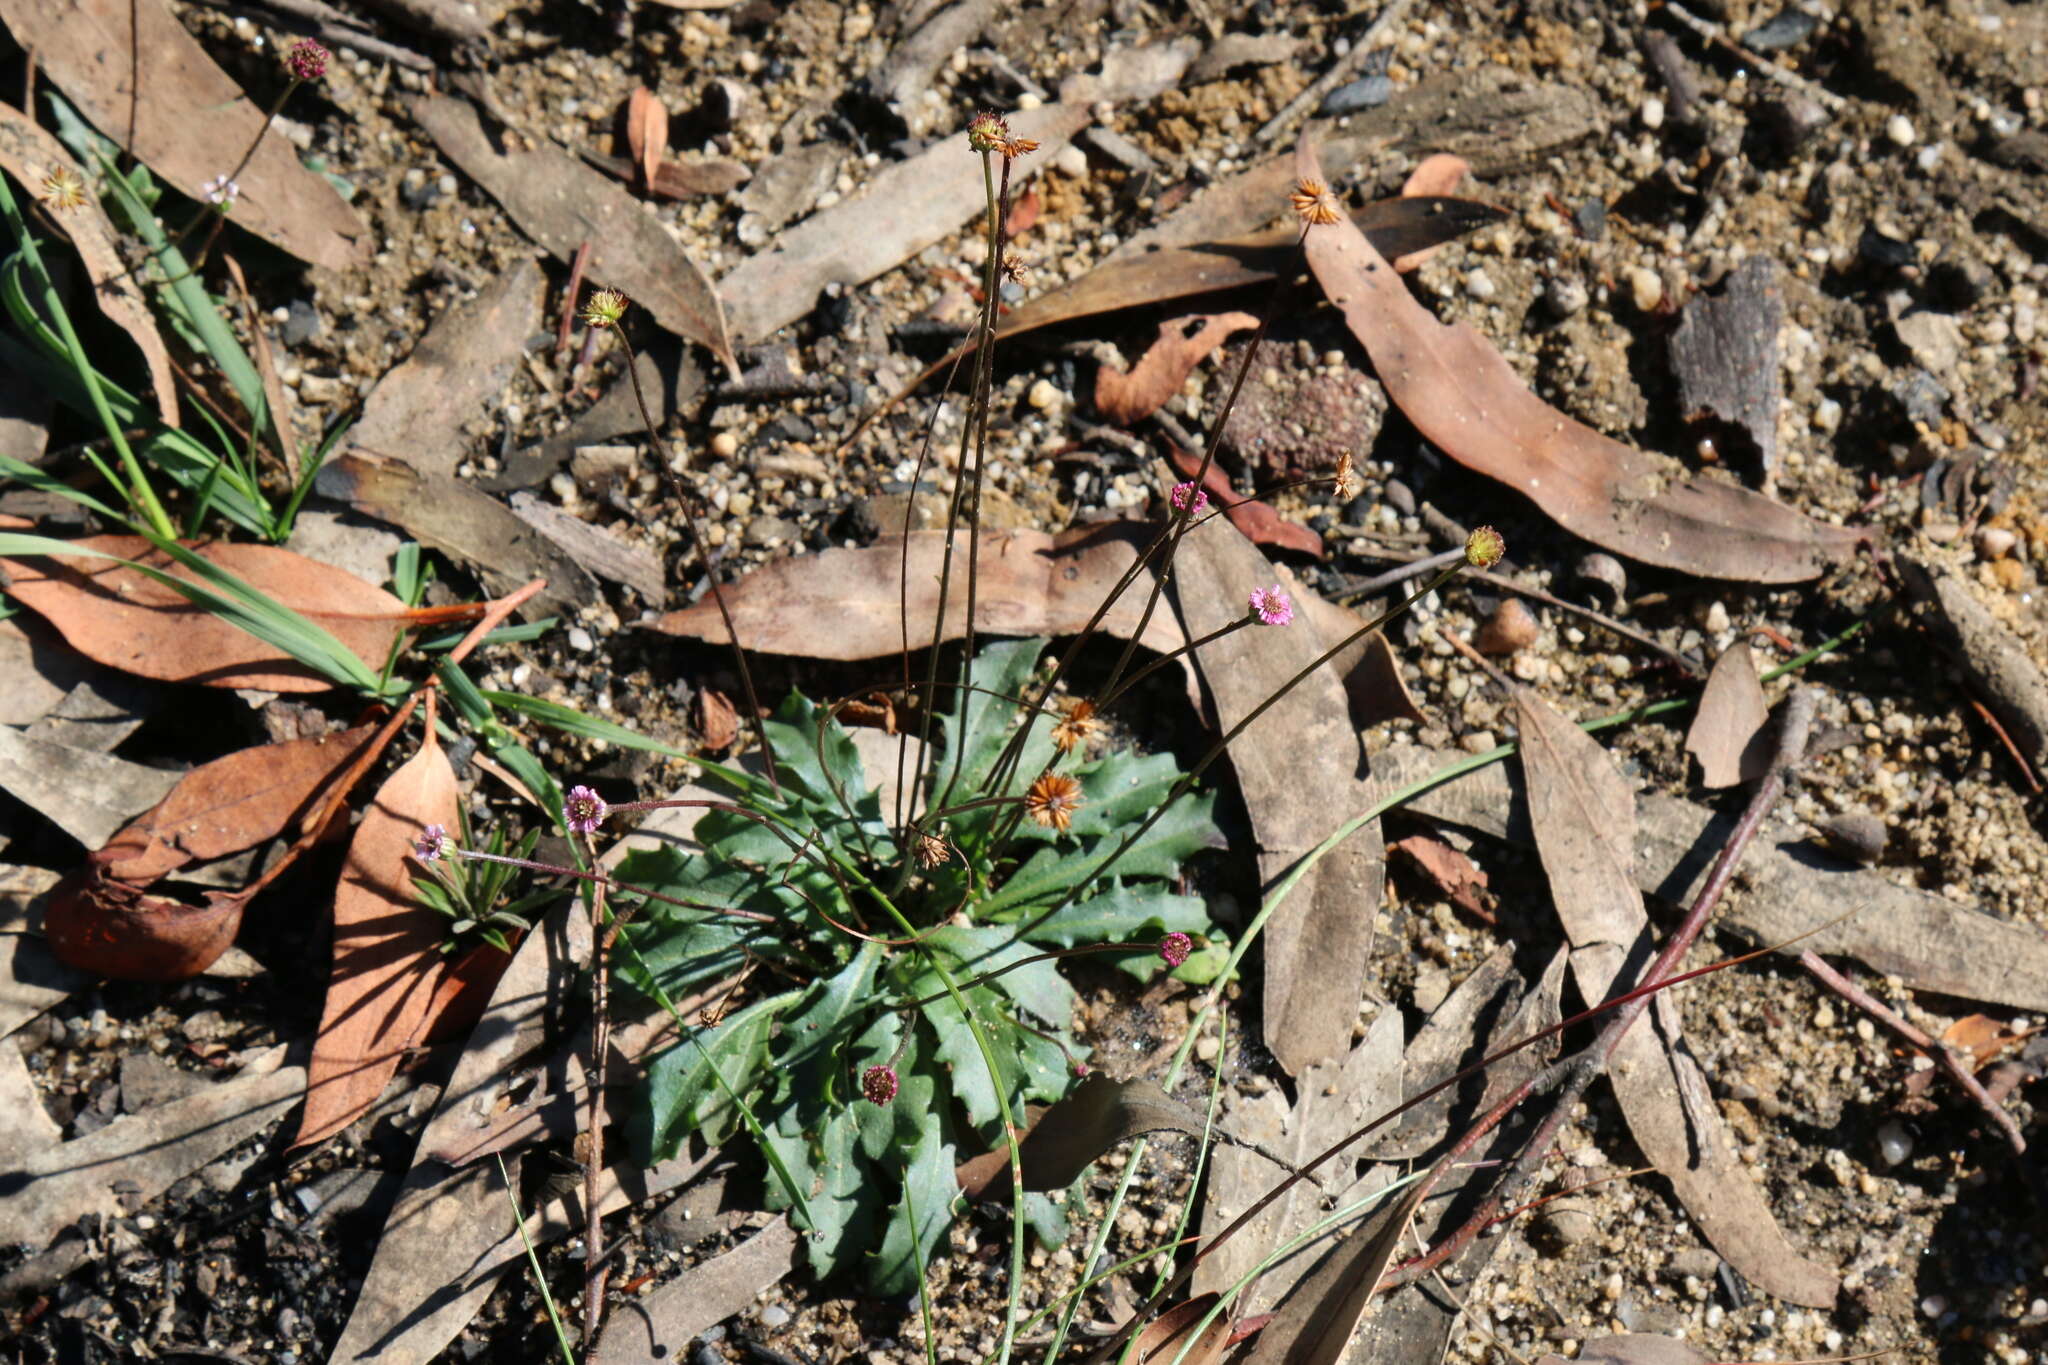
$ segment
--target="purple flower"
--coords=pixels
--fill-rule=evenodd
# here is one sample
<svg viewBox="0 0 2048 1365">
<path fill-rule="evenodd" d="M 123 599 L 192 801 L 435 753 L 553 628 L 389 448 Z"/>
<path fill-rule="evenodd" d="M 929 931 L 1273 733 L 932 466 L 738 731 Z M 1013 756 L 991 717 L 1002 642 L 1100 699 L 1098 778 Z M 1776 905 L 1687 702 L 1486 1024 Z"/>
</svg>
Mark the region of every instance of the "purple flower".
<svg viewBox="0 0 2048 1365">
<path fill-rule="evenodd" d="M 1198 513 L 1206 508 L 1208 501 L 1208 494 L 1198 488 L 1192 480 L 1175 484 L 1169 496 L 1173 507 L 1180 511 L 1190 511 L 1190 499 L 1192 499 L 1192 511 Z"/>
<path fill-rule="evenodd" d="M 1277 585 L 1270 588 L 1254 589 L 1249 596 L 1249 607 L 1265 625 L 1283 626 L 1288 625 L 1294 617 L 1294 609 L 1288 594 Z"/>
<path fill-rule="evenodd" d="M 321 44 L 309 39 L 299 39 L 288 48 L 285 57 L 285 62 L 292 75 L 299 81 L 308 82 L 320 79 L 327 71 L 330 54 Z"/>
<path fill-rule="evenodd" d="M 1164 937 L 1158 945 L 1158 951 L 1161 958 L 1171 968 L 1177 968 L 1185 962 L 1193 947 L 1192 939 L 1184 932 L 1175 931 Z"/>
<path fill-rule="evenodd" d="M 452 851 L 454 844 L 444 825 L 435 823 L 425 826 L 413 845 L 412 852 L 415 857 L 424 862 L 434 862 Z"/>
<path fill-rule="evenodd" d="M 862 1077 L 862 1094 L 868 1101 L 877 1105 L 886 1105 L 894 1099 L 899 1089 L 898 1075 L 890 1065 L 879 1064 L 867 1068 Z"/>
<path fill-rule="evenodd" d="M 1076 1058 L 1071 1060 L 1071 1070 L 1074 1077 L 1079 1078 L 1085 1078 L 1090 1075 L 1092 1069 L 1089 1063 L 1084 1060 Z"/>
<path fill-rule="evenodd" d="M 564 812 L 567 825 L 572 832 L 586 834 L 594 832 L 605 818 L 609 807 L 600 795 L 587 786 L 577 785 L 568 791 L 564 804 Z"/>
</svg>

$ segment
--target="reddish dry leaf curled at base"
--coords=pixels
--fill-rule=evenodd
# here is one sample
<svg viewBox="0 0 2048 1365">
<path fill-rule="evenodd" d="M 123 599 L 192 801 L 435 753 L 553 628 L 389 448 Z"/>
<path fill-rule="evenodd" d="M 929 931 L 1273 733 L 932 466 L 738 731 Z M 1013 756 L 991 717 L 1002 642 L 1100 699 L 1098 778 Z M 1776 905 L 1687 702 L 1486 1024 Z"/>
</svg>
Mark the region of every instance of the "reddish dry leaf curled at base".
<svg viewBox="0 0 2048 1365">
<path fill-rule="evenodd" d="M 1462 852 L 1430 835 L 1417 834 L 1389 843 L 1389 853 L 1399 852 L 1410 859 L 1451 903 L 1489 924 L 1496 923 L 1493 907 L 1497 899 L 1489 889 L 1487 874 Z"/>
<path fill-rule="evenodd" d="M 1313 274 L 1366 350 L 1390 398 L 1428 441 L 1465 466 L 1518 489 L 1565 529 L 1601 547 L 1655 565 L 1709 577 L 1769 583 L 1807 581 L 1852 552 L 1870 533 L 1821 523 L 1756 493 L 1684 471 L 1676 461 L 1630 448 L 1602 435 L 1538 399 L 1485 337 L 1467 325 L 1446 326 L 1414 300 L 1388 263 L 1348 219 L 1308 230 L 1304 245 Z M 1322 180 L 1313 149 L 1304 141 L 1296 156 L 1301 177 Z"/>
<path fill-rule="evenodd" d="M 11 595 L 51 621 L 75 650 L 96 662 L 157 680 L 288 693 L 326 692 L 336 684 L 172 589 L 124 565 L 83 555 L 28 559 L 0 558 Z M 272 546 L 213 543 L 188 547 L 202 557 L 323 626 L 373 671 L 382 667 L 409 614 L 404 602 L 344 571 Z M 74 542 L 78 547 L 143 563 L 189 582 L 199 579 L 138 537 L 96 536 Z"/>
<path fill-rule="evenodd" d="M 43 925 L 51 948 L 64 963 L 106 978 L 145 981 L 182 981 L 203 972 L 232 944 L 238 932 L 249 892 L 207 892 L 205 906 L 194 906 L 107 878 L 92 864 L 70 876 L 51 893 Z"/>
<path fill-rule="evenodd" d="M 377 1100 L 404 1057 L 428 1029 L 442 968 L 438 947 L 448 925 L 443 917 L 419 902 L 413 890 L 412 846 L 426 824 L 456 825 L 458 795 L 455 774 L 428 721 L 423 748 L 387 779 L 356 828 L 334 901 L 333 972 L 309 1068 L 306 1105 L 294 1147 L 320 1141 L 345 1127 Z"/>
<path fill-rule="evenodd" d="M 1217 1304 L 1220 1295 L 1211 1291 L 1165 1309 L 1139 1334 L 1134 1359 L 1147 1365 L 1207 1365 L 1219 1360 L 1232 1339 L 1230 1314 L 1227 1309 L 1216 1313 L 1198 1333 L 1197 1327 Z"/>
<path fill-rule="evenodd" d="M 1212 461 L 1203 477 L 1203 486 L 1214 504 L 1223 508 L 1230 522 L 1254 543 L 1295 550 L 1321 558 L 1325 552 L 1321 537 L 1308 528 L 1283 517 L 1262 501 L 1240 498 L 1220 468 Z M 1169 460 L 1183 478 L 1192 479 L 1201 467 L 1200 457 L 1169 448 Z"/>
<path fill-rule="evenodd" d="M 699 691 L 693 701 L 693 722 L 698 732 L 700 745 L 706 753 L 715 755 L 730 749 L 739 736 L 740 726 L 736 709 L 729 699 L 716 690 L 706 688 Z"/>
<path fill-rule="evenodd" d="M 664 159 L 668 140 L 668 112 L 662 101 L 643 85 L 636 87 L 629 98 L 625 122 L 629 151 L 640 172 L 642 188 L 651 188 L 657 180 L 660 166 Z"/>
<path fill-rule="evenodd" d="M 1243 312 L 1180 318 L 1160 324 L 1158 339 L 1128 374 L 1106 365 L 1098 371 L 1094 399 L 1096 407 L 1107 420 L 1128 427 L 1153 412 L 1179 392 L 1191 371 L 1233 334 L 1258 327 L 1258 319 Z M 1199 323 L 1191 334 L 1188 326 Z"/>
<path fill-rule="evenodd" d="M 143 886 L 190 862 L 211 860 L 248 849 L 280 834 L 341 769 L 355 757 L 377 731 L 367 726 L 332 735 L 248 748 L 191 770 L 157 806 L 114 836 L 94 858 L 112 877 Z"/>
<path fill-rule="evenodd" d="M 1029 1117 L 1029 1128 L 1020 1135 L 1019 1160 L 1025 1190 L 1046 1191 L 1065 1188 L 1099 1157 L 1129 1138 L 1167 1129 L 1198 1137 L 1206 1131 L 1203 1116 L 1168 1096 L 1155 1081 L 1142 1077 L 1118 1082 L 1099 1072 L 1088 1077 L 1072 1095 Z M 956 1179 L 969 1199 L 1008 1195 L 1008 1144 L 963 1163 L 956 1169 Z"/>
<path fill-rule="evenodd" d="M 1699 760 L 1704 785 L 1714 790 L 1757 780 L 1768 771 L 1774 755 L 1774 739 L 1768 727 L 1769 712 L 1749 644 L 1738 642 L 1718 658 L 1708 679 L 1686 741 L 1686 749 Z"/>
</svg>

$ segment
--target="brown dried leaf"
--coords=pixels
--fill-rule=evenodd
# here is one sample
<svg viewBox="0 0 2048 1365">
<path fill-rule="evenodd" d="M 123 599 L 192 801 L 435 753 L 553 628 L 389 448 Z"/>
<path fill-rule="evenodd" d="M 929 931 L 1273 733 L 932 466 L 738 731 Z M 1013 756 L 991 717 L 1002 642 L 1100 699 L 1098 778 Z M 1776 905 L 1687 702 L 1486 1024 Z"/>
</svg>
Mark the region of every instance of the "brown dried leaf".
<svg viewBox="0 0 2048 1365">
<path fill-rule="evenodd" d="M 1223 509 L 1228 520 L 1252 542 L 1298 551 L 1320 558 L 1326 553 L 1321 537 L 1308 528 L 1283 517 L 1268 504 L 1260 500 L 1240 498 L 1221 469 L 1212 461 L 1203 477 L 1203 487 L 1213 503 Z M 1181 477 L 1190 479 L 1202 468 L 1199 457 L 1169 447 L 1169 460 Z"/>
<path fill-rule="evenodd" d="M 1600 1001 L 1635 984 L 1635 964 L 1650 957 L 1650 928 L 1635 881 L 1635 804 L 1632 791 L 1602 746 L 1528 690 L 1514 688 L 1532 828 L 1557 911 L 1572 945 L 1571 966 L 1582 997 Z M 1839 1284 L 1834 1272 L 1801 1256 L 1774 1221 L 1761 1189 L 1737 1154 L 1718 1111 L 1706 1097 L 1705 1078 L 1682 1039 L 1678 1005 L 1668 992 L 1659 995 L 1613 1051 L 1607 1074 L 1638 1147 L 1663 1176 L 1714 1248 L 1748 1279 L 1781 1298 L 1808 1306 L 1831 1307 Z"/>
<path fill-rule="evenodd" d="M 1497 899 L 1490 890 L 1488 875 L 1465 854 L 1439 839 L 1426 834 L 1415 834 L 1389 844 L 1389 851 L 1402 853 L 1419 868 L 1441 894 L 1458 907 L 1490 924 L 1495 922 L 1493 907 Z"/>
<path fill-rule="evenodd" d="M 1090 1075 L 1072 1094 L 1041 1112 L 1020 1140 L 1019 1158 L 1025 1190 L 1046 1191 L 1066 1188 L 1094 1161 L 1124 1140 L 1165 1129 L 1199 1137 L 1206 1131 L 1203 1116 L 1168 1096 L 1155 1081 L 1141 1077 L 1119 1082 L 1100 1072 Z M 979 1196 L 990 1182 L 984 1176 L 999 1176 L 1009 1168 L 1006 1145 L 962 1166 L 962 1189 L 971 1199 Z M 992 1172 L 983 1166 L 992 1157 Z M 971 1166 L 976 1174 L 965 1176 Z"/>
<path fill-rule="evenodd" d="M 1704 786 L 1714 790 L 1757 780 L 1768 772 L 1774 755 L 1774 742 L 1768 728 L 1769 713 L 1751 650 L 1746 642 L 1737 642 L 1716 661 L 1705 686 L 1684 747 L 1699 760 Z"/>
<path fill-rule="evenodd" d="M 2037 1033 L 2039 1029 L 2015 1030 L 2010 1023 L 1978 1012 L 1958 1019 L 1943 1032 L 1941 1042 L 1965 1054 L 1963 1060 L 1971 1071 L 1980 1070 L 2012 1047 Z"/>
<path fill-rule="evenodd" d="M 1178 393 L 1191 371 L 1233 334 L 1258 327 L 1258 319 L 1246 313 L 1236 312 L 1214 315 L 1194 315 L 1161 323 L 1158 339 L 1128 374 L 1107 365 L 1098 370 L 1094 399 L 1096 407 L 1108 421 L 1127 427 L 1146 417 Z M 1200 324 L 1191 334 L 1187 329 L 1191 324 Z"/>
<path fill-rule="evenodd" d="M 633 90 L 626 109 L 625 126 L 629 152 L 639 169 L 643 188 L 651 188 L 655 183 L 667 150 L 669 117 L 665 104 L 651 91 L 642 85 Z"/>
<path fill-rule="evenodd" d="M 0 0 L 0 18 L 17 42 L 36 53 L 37 65 L 92 124 L 117 142 L 134 130 L 133 155 L 182 193 L 203 205 L 206 183 L 231 167 L 234 153 L 254 143 L 268 116 L 218 66 L 162 0 Z M 368 249 L 368 228 L 322 176 L 304 168 L 288 139 L 265 137 L 236 177 L 239 188 L 231 221 L 305 262 L 339 271 L 357 263 Z M 145 54 L 146 70 L 138 84 L 130 62 L 134 52 Z"/>
<path fill-rule="evenodd" d="M 1 559 L 12 595 L 53 622 L 71 646 L 94 661 L 157 680 L 290 693 L 320 692 L 335 686 L 331 680 L 278 652 L 275 648 L 133 569 L 98 558 Z M 212 543 L 189 545 L 194 552 L 321 625 L 373 670 L 382 667 L 409 611 L 397 598 L 347 573 L 275 546 Z M 191 582 L 195 577 L 139 537 L 97 536 L 72 542 L 78 546 L 142 563 Z"/>
<path fill-rule="evenodd" d="M 412 890 L 411 847 L 425 824 L 455 825 L 458 801 L 455 775 L 429 723 L 421 749 L 386 780 L 355 829 L 334 904 L 333 972 L 309 1067 L 305 1109 L 294 1147 L 315 1143 L 343 1128 L 376 1101 L 429 1020 L 441 967 L 437 950 L 446 926 L 441 916 L 418 902 Z"/>
<path fill-rule="evenodd" d="M 467 101 L 447 96 L 419 96 L 408 102 L 411 115 L 451 160 L 503 205 L 520 229 L 561 261 L 569 261 L 583 242 L 593 243 L 587 269 L 588 279 L 621 290 L 661 326 L 712 351 L 736 376 L 739 372 L 723 308 L 708 279 L 671 236 L 630 193 L 552 144 L 504 150 L 486 133 L 475 110 Z"/>
<path fill-rule="evenodd" d="M 189 771 L 161 803 L 114 836 L 94 857 L 110 877 L 141 887 L 190 862 L 210 860 L 248 849 L 281 833 L 378 732 L 367 725 L 334 735 L 247 748 Z"/>
<path fill-rule="evenodd" d="M 52 893 L 43 925 L 52 950 L 67 964 L 105 978 L 146 981 L 179 981 L 201 974 L 228 949 L 238 933 L 249 892 L 207 892 L 204 906 L 193 906 L 176 899 L 151 895 L 139 888 L 104 876 L 97 867 L 90 866 L 72 875 Z"/>
<path fill-rule="evenodd" d="M 1407 177 L 1400 192 L 1403 199 L 1442 198 L 1455 195 L 1470 172 L 1470 167 L 1464 158 L 1451 153 L 1438 152 L 1425 157 Z M 1385 252 L 1397 271 L 1407 273 L 1417 268 L 1440 249 L 1440 244 L 1402 254 Z"/>
<path fill-rule="evenodd" d="M 1219 1312 L 1197 1335 L 1196 1326 L 1215 1306 L 1220 1296 L 1214 1292 L 1207 1292 L 1163 1310 L 1138 1336 L 1133 1358 L 1148 1365 L 1210 1365 L 1221 1358 L 1231 1338 L 1231 1315 L 1229 1311 Z"/>
<path fill-rule="evenodd" d="M 646 1362 L 681 1358 L 684 1346 L 693 1338 L 749 1307 L 761 1293 L 794 1270 L 800 1258 L 801 1235 L 781 1217 L 744 1242 L 701 1262 L 643 1298 L 628 1300 L 610 1309 L 610 1320 L 591 1357 L 592 1365 L 641 1365 Z"/>
<path fill-rule="evenodd" d="M 180 416 L 172 363 L 134 273 L 122 260 L 115 245 L 117 233 L 97 196 L 89 193 L 78 206 L 49 212 L 45 217 L 68 235 L 93 286 L 91 293 L 101 312 L 129 336 L 141 352 L 161 422 L 177 428 Z M 60 142 L 19 110 L 0 103 L 0 165 L 32 194 L 39 193 L 47 176 L 62 167 L 80 178 L 80 183 L 90 184 L 93 178 L 74 161 Z"/>
<path fill-rule="evenodd" d="M 864 549 L 828 549 L 820 553 L 774 560 L 723 590 L 742 643 L 750 650 L 836 660 L 857 660 L 889 656 L 904 647 L 898 584 L 904 541 L 885 536 Z M 1029 529 L 982 536 L 977 605 L 977 631 L 1014 636 L 1077 634 L 1153 532 L 1136 523 L 1110 523 L 1050 535 Z M 946 539 L 943 531 L 915 531 L 909 535 L 909 648 L 923 648 L 933 642 L 938 576 Z M 664 633 L 724 644 L 728 638 L 716 605 L 708 595 L 688 608 L 668 613 L 652 624 Z M 1112 608 L 1100 628 L 1119 638 L 1129 638 L 1138 625 L 1149 580 L 1141 578 Z M 1139 643 L 1167 654 L 1186 642 L 1175 624 L 1156 612 Z M 940 639 L 957 639 L 964 633 L 966 604 L 957 579 Z"/>
<path fill-rule="evenodd" d="M 1677 462 L 1627 447 L 1583 425 L 1534 396 L 1490 342 L 1468 325 L 1442 325 L 1413 298 L 1371 243 L 1346 220 L 1309 231 L 1305 244 L 1311 270 L 1370 356 L 1390 398 L 1428 440 L 1465 466 L 1519 489 L 1564 529 L 1605 548 L 1653 564 L 1703 576 L 1771 583 L 1807 581 L 1852 551 L 1869 533 L 1820 523 L 1756 493 L 1698 476 L 1686 476 Z M 1296 156 L 1302 177 L 1322 179 L 1313 149 L 1304 141 Z"/>
<path fill-rule="evenodd" d="M 708 754 L 716 755 L 730 749 L 739 737 L 740 725 L 736 710 L 731 701 L 721 693 L 708 688 L 699 690 L 694 699 L 693 719 L 702 749 Z"/>
</svg>

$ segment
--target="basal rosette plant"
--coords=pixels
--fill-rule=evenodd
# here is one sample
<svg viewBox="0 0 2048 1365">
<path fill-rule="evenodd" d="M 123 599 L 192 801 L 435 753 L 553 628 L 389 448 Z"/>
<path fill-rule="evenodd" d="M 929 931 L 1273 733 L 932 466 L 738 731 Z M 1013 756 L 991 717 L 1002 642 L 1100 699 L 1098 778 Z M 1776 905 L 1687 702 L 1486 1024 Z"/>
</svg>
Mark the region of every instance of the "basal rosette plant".
<svg viewBox="0 0 2048 1365">
<path fill-rule="evenodd" d="M 999 765 L 1045 642 L 996 643 L 978 655 L 966 700 L 949 714 L 917 785 L 931 811 L 917 821 L 931 841 L 897 835 L 850 737 L 824 709 L 794 694 L 766 727 L 783 789 L 719 767 L 706 771 L 733 790 L 735 810 L 709 809 L 697 825 L 698 854 L 666 848 L 632 854 L 618 870 L 615 904 L 631 912 L 616 963 L 619 977 L 660 1008 L 744 972 L 751 1000 L 710 1024 L 687 1018 L 684 1038 L 650 1066 L 639 1142 L 651 1160 L 673 1156 L 693 1133 L 715 1142 L 747 1132 L 766 1159 L 768 1199 L 805 1229 L 811 1265 L 821 1275 L 860 1271 L 876 1293 L 909 1293 L 958 1208 L 957 1161 L 1001 1144 L 1004 1107 L 1021 1122 L 1025 1103 L 1059 1100 L 1087 1069 L 1070 1029 L 1078 998 L 1051 953 L 1095 949 L 1141 980 L 1168 968 L 1157 947 L 1167 935 L 1209 937 L 1212 946 L 1172 969 L 1197 981 L 1213 975 L 1221 954 L 1200 899 L 1175 892 L 1172 881 L 1192 855 L 1221 843 L 1209 794 L 1181 794 L 1102 877 L 1096 874 L 1129 831 L 1166 802 L 1182 773 L 1172 756 L 1113 752 L 1089 759 L 1070 731 L 1055 741 L 1055 717 L 1038 718 L 1013 764 Z M 1028 1193 L 1026 1215 L 1043 1236 L 1064 1235 L 1058 1201 Z M 1049 769 L 1064 778 L 1055 810 L 1027 797 Z M 949 974 L 991 1047 L 994 1075 L 945 976 Z M 914 929 L 907 937 L 888 904 Z"/>
</svg>

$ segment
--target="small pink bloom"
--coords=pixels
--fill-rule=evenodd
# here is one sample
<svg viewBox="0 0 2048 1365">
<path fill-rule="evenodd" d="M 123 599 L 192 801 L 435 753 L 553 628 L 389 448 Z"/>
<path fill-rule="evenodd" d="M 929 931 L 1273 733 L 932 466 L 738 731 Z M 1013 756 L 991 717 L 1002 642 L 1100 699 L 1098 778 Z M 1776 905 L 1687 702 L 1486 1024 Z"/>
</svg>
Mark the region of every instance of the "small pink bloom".
<svg viewBox="0 0 2048 1365">
<path fill-rule="evenodd" d="M 1158 948 L 1159 956 L 1172 968 L 1177 968 L 1185 962 L 1193 948 L 1192 939 L 1184 932 L 1174 931 L 1160 941 Z"/>
<path fill-rule="evenodd" d="M 1085 1078 L 1090 1075 L 1092 1069 L 1089 1063 L 1077 1058 L 1071 1061 L 1072 1074 L 1078 1078 Z"/>
<path fill-rule="evenodd" d="M 1193 481 L 1187 481 L 1175 485 L 1170 495 L 1172 505 L 1176 510 L 1185 511 L 1190 510 L 1190 498 L 1192 498 L 1192 511 L 1197 512 L 1204 510 L 1209 502 L 1207 493 L 1197 488 Z"/>
<path fill-rule="evenodd" d="M 1265 625 L 1284 626 L 1290 624 L 1294 616 L 1294 609 L 1288 594 L 1277 585 L 1273 587 L 1253 590 L 1249 596 L 1249 607 Z"/>
<path fill-rule="evenodd" d="M 416 839 L 412 851 L 415 857 L 424 862 L 434 862 L 452 850 L 454 841 L 449 837 L 445 826 L 437 823 L 427 825 Z"/>
<path fill-rule="evenodd" d="M 588 786 L 579 785 L 571 788 L 565 799 L 564 810 L 567 825 L 571 831 L 584 834 L 594 832 L 606 817 L 608 806 L 601 796 Z"/>
<path fill-rule="evenodd" d="M 877 1105 L 886 1105 L 894 1099 L 899 1089 L 898 1075 L 893 1068 L 885 1064 L 868 1067 L 862 1077 L 862 1094 L 868 1101 Z"/>
<path fill-rule="evenodd" d="M 286 50 L 285 63 L 293 76 L 304 83 L 320 79 L 327 71 L 330 54 L 322 45 L 310 39 L 302 39 L 295 42 Z"/>
</svg>

